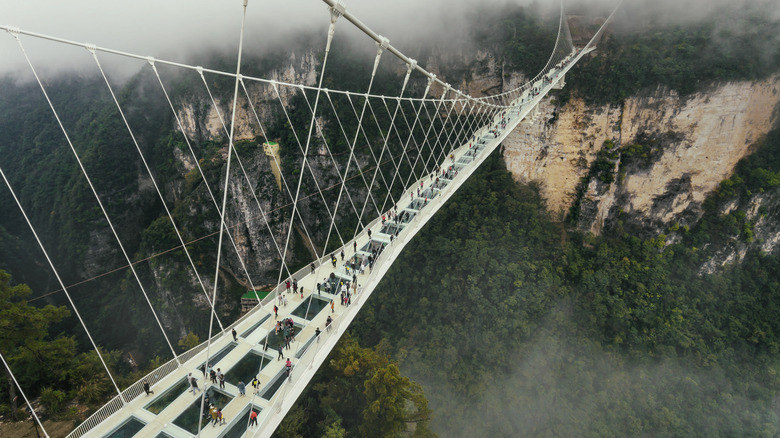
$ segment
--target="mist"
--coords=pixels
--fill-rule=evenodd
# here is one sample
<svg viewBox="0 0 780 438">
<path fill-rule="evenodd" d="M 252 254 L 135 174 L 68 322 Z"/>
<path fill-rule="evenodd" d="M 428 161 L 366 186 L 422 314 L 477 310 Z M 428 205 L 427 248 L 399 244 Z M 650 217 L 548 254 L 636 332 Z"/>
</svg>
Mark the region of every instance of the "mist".
<svg viewBox="0 0 780 438">
<path fill-rule="evenodd" d="M 242 0 L 223 2 L 200 0 L 105 2 L 94 0 L 76 0 L 65 2 L 50 0 L 27 1 L 4 4 L 2 24 L 78 42 L 87 42 L 98 46 L 146 56 L 186 63 L 207 63 L 213 55 L 235 56 L 240 33 Z M 375 0 L 346 1 L 346 9 L 403 52 L 415 47 L 437 47 L 445 49 L 470 50 L 471 18 L 475 13 L 488 13 L 513 5 L 533 6 L 541 15 L 550 16 L 559 12 L 560 0 L 483 0 L 478 3 L 435 0 L 420 2 L 405 0 L 390 2 Z M 250 0 L 247 9 L 244 49 L 247 56 L 259 56 L 270 51 L 284 50 L 303 35 L 324 41 L 329 18 L 326 4 L 318 0 L 264 1 Z M 615 26 L 619 29 L 635 31 L 665 24 L 687 24 L 712 17 L 724 8 L 763 8 L 774 12 L 773 19 L 780 19 L 780 0 L 698 0 L 681 2 L 673 0 L 623 1 Z M 48 75 L 62 73 L 96 74 L 95 66 L 88 52 L 82 48 L 24 36 L 20 36 L 34 67 Z M 0 36 L 0 75 L 13 74 L 30 80 L 29 68 L 14 38 L 6 33 Z M 114 78 L 127 78 L 143 67 L 144 62 L 106 54 L 100 54 Z M 617 4 L 617 0 L 564 1 L 567 13 L 578 14 L 586 12 L 604 16 Z M 344 19 L 337 24 L 337 37 L 365 38 L 367 47 L 373 44 Z"/>
<path fill-rule="evenodd" d="M 423 386 L 434 410 L 432 429 L 442 436 L 738 436 L 745 431 L 766 431 L 775 415 L 770 405 L 744 396 L 744 382 L 733 382 L 726 371 L 717 365 L 698 367 L 691 358 L 667 356 L 662 360 L 652 356 L 632 357 L 604 347 L 587 335 L 587 331 L 572 319 L 571 304 L 559 304 L 507 360 L 512 366 L 503 370 L 493 365 L 494 372 L 464 395 L 462 382 L 433 380 L 427 370 L 419 366 L 423 361 L 411 356 L 404 362 L 403 371 Z M 483 357 L 485 363 L 493 363 L 497 358 Z"/>
<path fill-rule="evenodd" d="M 41 0 L 4 4 L 2 24 L 78 42 L 87 42 L 98 46 L 141 55 L 177 61 L 187 60 L 200 53 L 217 52 L 235 52 L 239 42 L 242 8 L 241 0 L 218 2 L 202 0 L 103 2 L 92 0 L 77 0 L 66 2 Z M 419 2 L 408 0 L 385 2 L 377 0 L 347 1 L 347 10 L 393 43 L 431 38 L 450 39 L 462 32 L 468 23 L 467 13 L 474 5 L 468 2 L 453 3 L 442 0 Z M 321 35 L 323 43 L 330 16 L 326 4 L 318 0 L 264 1 L 249 0 L 247 10 L 244 47 L 248 54 L 256 54 L 284 45 L 298 34 L 305 33 Z M 79 71 L 83 60 L 90 58 L 83 48 L 71 49 L 60 44 L 22 36 L 22 40 L 36 68 Z M 4 33 L 0 41 L 0 75 L 28 68 L 14 38 Z M 354 27 L 341 19 L 337 26 L 337 33 L 353 33 Z M 480 3 L 481 8 L 499 7 L 507 0 L 488 0 Z M 135 62 L 126 62 L 131 71 Z"/>
</svg>

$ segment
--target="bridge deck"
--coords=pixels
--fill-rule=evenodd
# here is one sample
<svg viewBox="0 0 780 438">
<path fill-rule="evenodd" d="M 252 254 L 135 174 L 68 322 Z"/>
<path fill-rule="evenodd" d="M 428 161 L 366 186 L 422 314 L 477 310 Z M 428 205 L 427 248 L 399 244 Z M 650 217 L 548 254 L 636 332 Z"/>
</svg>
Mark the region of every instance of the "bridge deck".
<svg viewBox="0 0 780 438">
<path fill-rule="evenodd" d="M 225 389 L 208 382 L 199 368 L 207 361 L 205 349 L 194 355 L 166 376 L 154 379 L 153 394 L 136 396 L 105 419 L 75 430 L 69 437 L 134 436 L 184 438 L 197 434 L 201 394 L 193 394 L 185 383 L 188 372 L 197 377 L 200 389 L 206 387 L 216 405 L 222 408 L 226 424 L 212 427 L 204 417 L 200 437 L 270 436 L 350 323 L 401 250 L 468 177 L 579 59 L 585 53 L 581 51 L 561 68 L 555 69 L 534 85 L 538 93 L 527 92 L 516 101 L 516 108 L 506 111 L 505 129 L 501 128 L 502 114 L 497 115 L 491 124 L 478 130 L 472 145 L 466 144 L 454 151 L 454 159 L 447 157 L 440 164 L 445 173 L 433 177 L 426 175 L 411 185 L 398 202 L 398 213 L 408 212 L 415 217 L 401 225 L 389 220 L 383 228 L 379 217 L 369 225 L 371 239 L 365 229 L 356 238 L 358 258 L 369 255 L 371 246 L 384 248 L 373 269 L 355 274 L 363 292 L 354 297 L 350 306 L 341 305 L 338 295 L 325 292 L 317 293 L 317 282 L 334 275 L 337 279 L 350 279 L 355 271 L 346 269 L 344 265 L 355 253 L 352 240 L 343 247 L 346 256 L 343 263 L 337 252 L 338 262 L 335 269 L 327 258 L 317 262 L 316 272 L 311 273 L 308 268 L 293 275 L 304 289 L 304 298 L 291 292 L 286 295 L 288 303 L 285 307 L 270 297 L 233 325 L 239 337 L 235 342 L 228 328 L 212 340 L 210 351 L 213 368 L 222 370 L 226 377 Z M 263 345 L 278 320 L 289 317 L 301 328 L 290 348 L 283 351 L 284 357 L 291 357 L 294 365 L 291 378 L 284 378 L 284 360 L 278 360 L 275 348 L 264 350 Z M 250 406 L 258 411 L 259 426 L 247 427 Z M 308 314 L 298 306 L 310 300 L 318 310 Z M 261 383 L 255 394 L 248 379 L 257 374 Z M 422 191 L 431 195 L 426 202 L 417 197 L 417 189 L 422 182 Z M 236 384 L 241 378 L 247 387 L 245 396 L 240 396 Z M 329 330 L 325 331 L 326 319 L 329 315 L 335 319 Z M 323 331 L 318 340 L 314 338 L 316 327 Z M 273 304 L 279 305 L 278 317 L 273 315 Z M 391 244 L 390 231 L 398 231 Z M 333 312 L 329 305 L 335 299 Z"/>
</svg>

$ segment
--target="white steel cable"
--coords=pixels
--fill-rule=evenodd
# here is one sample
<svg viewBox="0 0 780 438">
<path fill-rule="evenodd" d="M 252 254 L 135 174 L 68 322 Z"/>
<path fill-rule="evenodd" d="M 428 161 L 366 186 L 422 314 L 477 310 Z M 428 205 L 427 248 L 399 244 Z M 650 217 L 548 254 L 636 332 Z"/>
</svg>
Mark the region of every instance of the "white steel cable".
<svg viewBox="0 0 780 438">
<path fill-rule="evenodd" d="M 557 63 L 553 63 L 553 59 L 558 49 L 561 40 L 562 30 L 564 26 L 568 29 L 568 23 L 566 19 L 563 0 L 560 0 L 560 11 L 559 26 L 554 47 L 549 59 L 539 74 L 530 80 L 518 87 L 498 94 L 489 96 L 490 97 L 503 97 L 519 90 L 527 89 L 531 83 L 535 83 L 538 79 L 549 71 L 549 67 Z M 508 102 L 501 102 L 502 105 L 508 105 Z M 486 99 L 485 97 L 476 99 Z"/>
<path fill-rule="evenodd" d="M 31 414 L 34 418 L 36 423 L 40 426 L 44 433 L 46 438 L 49 438 L 50 436 L 43 425 L 41 421 L 37 415 L 34 409 L 22 388 L 19 384 L 9 365 L 5 360 L 3 356 L 2 352 L 0 352 L 0 359 L 7 370 L 13 381 L 13 384 L 18 388 L 21 393 L 23 398 L 25 401 Z"/>
<path fill-rule="evenodd" d="M 259 115 L 256 110 L 245 84 L 242 79 L 241 84 L 250 107 L 257 122 L 261 130 L 261 134 L 267 141 L 271 141 L 267 137 L 266 132 L 261 122 Z M 282 255 L 282 251 L 274 236 L 267 219 L 263 213 L 264 220 L 271 234 L 274 245 L 281 259 L 283 270 L 287 270 L 287 276 L 291 277 L 292 275 L 287 264 Z M 281 171 L 282 167 L 275 154 L 270 154 L 273 161 L 280 170 L 279 175 L 286 192 L 292 200 L 293 196 L 286 178 Z M 310 242 L 313 242 L 310 235 L 307 227 L 299 212 L 298 216 L 301 221 L 303 229 Z M 261 213 L 263 211 L 255 191 L 251 191 Z M 237 153 L 237 159 L 246 177 L 249 185 L 248 176 Z"/>
<path fill-rule="evenodd" d="M 369 101 L 368 107 L 374 121 L 383 144 L 382 149 L 380 152 L 380 160 L 383 155 L 382 155 L 386 150 L 391 159 L 390 161 L 396 171 L 401 167 L 399 163 L 404 155 L 403 152 L 397 161 L 395 160 L 390 149 L 389 139 L 392 134 L 391 129 L 388 129 L 387 135 L 384 133 L 382 127 L 379 123 L 379 118 L 375 112 L 372 104 Z M 384 188 L 388 190 L 388 195 L 392 197 L 391 193 L 385 179 L 381 179 L 386 183 Z M 376 212 L 379 214 L 385 212 L 381 209 Z M 392 202 L 395 202 L 394 197 Z"/>
<path fill-rule="evenodd" d="M 259 199 L 257 198 L 257 194 L 254 189 L 248 175 L 240 156 L 237 150 L 233 149 L 236 155 L 236 161 L 240 167 L 249 188 L 250 194 L 251 192 L 261 216 L 270 236 L 275 248 L 281 258 L 282 252 L 272 230 Z M 216 112 L 225 134 L 229 136 L 230 132 L 223 118 L 215 99 L 202 72 L 201 71 L 200 76 L 203 81 L 212 103 Z M 246 274 L 259 305 L 260 297 L 257 293 L 257 289 L 252 282 L 249 272 L 241 256 L 230 232 L 227 233 L 227 234 L 234 247 L 240 263 Z M 239 79 L 241 86 L 249 99 L 249 97 L 243 80 Z M 254 113 L 254 107 L 251 100 L 248 101 L 251 108 Z M 213 195 L 211 197 L 218 210 L 219 208 Z M 207 188 L 209 187 L 204 174 L 203 178 Z M 286 267 L 284 260 L 282 260 L 282 266 Z M 290 273 L 289 268 L 287 270 L 288 276 Z M 265 133 L 263 130 L 263 138 L 265 138 Z M 209 189 L 209 194 L 211 194 L 211 189 Z M 258 116 L 256 112 L 254 116 Z M 260 129 L 263 129 L 261 124 Z M 287 183 L 285 180 L 285 187 Z M 276 158 L 274 155 L 274 161 Z M 283 179 L 285 177 L 281 175 Z"/>
<path fill-rule="evenodd" d="M 196 277 L 199 284 L 210 305 L 211 303 L 208 294 L 188 249 L 174 220 L 166 202 L 159 188 L 150 168 L 124 113 L 109 82 L 94 50 L 89 50 L 106 84 L 110 94 L 128 131 L 128 132 L 155 189 L 173 228 L 176 234 Z M 217 320 L 222 329 L 222 324 L 216 314 Z"/>
<path fill-rule="evenodd" d="M 211 312 L 209 315 L 209 327 L 206 350 L 206 362 L 204 370 L 206 369 L 210 358 L 210 353 L 213 325 L 213 313 L 217 295 L 223 236 L 226 227 L 225 220 L 225 216 L 227 205 L 227 196 L 229 191 L 230 175 L 230 170 L 233 147 L 233 139 L 235 127 L 235 120 L 240 74 L 246 12 L 248 0 L 243 0 L 242 16 L 236 73 L 236 77 L 233 96 L 233 100 L 230 135 L 228 145 L 228 154 L 226 166 L 222 204 L 220 215 L 220 229 L 217 248 L 217 253 L 211 307 Z M 202 414 L 205 401 L 206 389 L 204 381 L 204 390 L 201 397 L 201 405 L 199 415 L 198 431 L 197 436 L 200 436 L 202 424 Z"/>
<path fill-rule="evenodd" d="M 330 50 L 335 30 L 335 26 L 336 22 L 342 13 L 336 8 L 331 7 L 330 10 L 330 23 L 328 31 L 325 53 L 323 59 L 315 103 L 307 141 L 306 148 L 303 153 L 303 161 L 293 205 L 293 213 L 290 217 L 290 225 L 284 247 L 283 260 L 286 256 L 287 250 L 289 246 L 289 241 L 292 233 L 292 229 L 294 222 L 295 212 L 297 209 L 297 204 L 304 175 L 303 168 L 306 162 L 306 156 L 310 142 L 312 128 L 316 114 L 316 109 L 319 102 L 320 91 L 322 88 L 322 84 L 324 77 L 325 68 Z M 281 282 L 282 271 L 280 270 L 279 278 L 277 284 Z M 294 128 L 291 124 L 291 128 L 294 133 Z M 327 248 L 322 249 L 327 251 Z M 278 96 L 278 89 L 276 91 Z"/>
<path fill-rule="evenodd" d="M 381 57 L 383 50 L 383 45 L 379 44 L 373 68 L 367 92 L 370 92 L 374 82 L 375 76 Z M 411 64 L 410 64 L 406 74 L 400 94 L 403 95 L 411 72 Z M 359 132 L 356 130 L 355 138 L 351 146 L 350 157 L 354 151 L 354 147 L 357 141 Z M 353 235 L 354 240 L 361 229 L 361 226 L 356 226 Z M 336 206 L 337 210 L 341 197 L 341 189 L 339 195 Z M 368 102 L 368 98 L 366 98 L 363 109 L 364 113 L 366 105 Z M 358 217 L 358 225 L 362 224 L 362 218 Z M 360 126 L 363 114 L 361 114 L 361 118 L 357 124 Z M 348 161 L 347 170 L 351 164 L 351 160 Z M 395 116 L 390 122 L 393 126 Z M 329 228 L 328 238 L 330 234 L 330 230 Z M 342 189 L 345 187 L 342 184 Z"/>
<path fill-rule="evenodd" d="M 424 102 L 421 102 L 420 107 L 415 112 L 415 119 L 409 130 L 409 134 L 406 141 L 402 146 L 404 153 L 407 152 L 410 141 L 414 140 L 417 152 L 417 156 L 411 168 L 415 168 L 417 162 L 421 154 L 421 145 L 418 144 L 414 134 L 414 130 L 418 123 Z M 427 96 L 431 87 L 432 81 L 430 78 L 423 93 L 423 97 Z M 400 174 L 396 171 L 391 181 L 390 187 L 393 187 L 396 177 Z M 386 196 L 382 208 L 383 211 L 389 197 Z M 403 117 L 406 122 L 407 126 L 409 126 L 405 113 L 402 110 Z M 414 106 L 411 102 L 412 110 Z"/>
<path fill-rule="evenodd" d="M 309 142 L 305 149 L 300 141 L 291 118 L 281 98 L 278 88 L 274 84 L 274 89 L 291 130 L 302 155 L 302 160 L 300 174 L 301 182 L 307 166 L 318 193 L 322 199 L 323 205 L 331 221 L 335 213 L 331 212 L 330 208 L 325 197 L 315 173 L 308 160 L 308 150 Z M 293 213 L 292 211 L 290 226 L 294 226 L 294 217 L 297 213 L 303 223 L 303 219 L 297 207 L 297 201 L 299 200 L 300 188 L 299 185 L 293 204 Z M 315 247 L 315 255 L 318 260 L 320 257 Z M 337 228 L 337 233 L 343 244 L 343 240 Z M 281 272 L 280 270 L 279 282 L 281 282 Z M 323 248 L 323 252 L 327 250 L 327 248 Z M 286 252 L 286 244 L 285 246 L 285 254 Z M 312 240 L 312 246 L 314 245 Z"/>
<path fill-rule="evenodd" d="M 252 280 L 247 267 L 230 230 L 226 230 L 229 239 L 254 294 L 259 303 L 261 300 L 257 293 L 257 289 Z M 198 73 L 203 82 L 215 110 L 226 135 L 230 134 L 217 104 L 201 70 Z M 219 207 L 204 173 L 201 168 L 193 149 L 190 147 L 191 153 L 201 176 L 210 198 L 218 212 Z M 271 231 L 264 213 L 258 202 L 258 207 L 271 235 L 273 242 L 273 232 Z M 238 153 L 236 153 L 237 160 L 243 169 L 243 165 L 238 157 Z M 250 183 L 250 191 L 254 194 Z M 221 330 L 223 329 L 220 324 Z"/>
<path fill-rule="evenodd" d="M 51 109 L 70 148 L 73 153 L 80 168 L 97 202 L 100 207 L 109 226 L 146 300 L 159 327 L 163 334 L 176 362 L 180 365 L 178 357 L 161 323 L 133 265 L 111 221 L 77 152 L 48 95 L 43 84 L 34 68 L 18 35 L 14 34 L 22 52 L 36 79 Z"/>
<path fill-rule="evenodd" d="M 405 149 L 402 148 L 398 161 L 395 160 L 390 149 L 390 145 L 389 141 L 394 127 L 394 118 L 391 119 L 391 123 L 385 136 L 381 127 L 378 122 L 379 118 L 374 110 L 373 105 L 369 104 L 369 109 L 371 112 L 379 133 L 383 140 L 383 151 L 387 150 L 394 168 L 393 173 L 394 175 L 400 172 L 402 168 L 404 158 L 406 158 L 408 163 L 411 164 Z M 385 183 L 385 188 L 387 191 L 382 207 L 378 210 L 379 214 L 383 214 L 385 212 L 385 208 L 388 198 L 392 201 L 391 205 L 396 204 L 396 200 L 392 193 L 392 177 L 389 185 Z M 396 135 L 399 141 L 399 145 L 401 145 L 400 141 L 401 137 L 396 129 Z M 385 103 L 385 107 L 388 111 L 389 116 L 389 109 Z M 410 172 L 414 170 L 411 168 Z M 384 102 L 384 99 L 380 99 Z M 380 152 L 380 157 L 382 156 Z"/>
<path fill-rule="evenodd" d="M 338 164 L 334 157 L 326 139 L 322 131 L 319 121 L 315 121 L 315 125 L 318 135 L 323 141 L 327 153 L 330 158 L 333 165 L 333 169 L 339 177 L 339 193 L 337 197 L 337 201 L 333 209 L 333 215 L 331 220 L 323 247 L 326 253 L 328 245 L 338 211 L 343 192 L 346 186 L 348 172 L 352 161 L 352 154 L 348 159 L 343 177 L 339 171 Z M 346 189 L 347 197 L 354 212 L 357 218 L 357 209 L 353 201 L 351 194 Z M 362 222 L 359 218 L 356 226 L 356 230 L 361 228 Z M 312 109 L 308 99 L 304 93 L 305 100 L 311 112 Z M 327 90 L 323 90 L 323 93 L 329 98 Z M 340 230 L 337 229 L 337 233 L 340 237 Z M 351 147 L 351 152 L 354 152 L 354 147 Z M 345 244 L 342 238 L 342 246 Z M 336 117 L 338 120 L 338 113 Z"/>
<path fill-rule="evenodd" d="M 4 30 L 12 34 L 22 34 L 36 38 L 43 39 L 69 45 L 85 48 L 91 48 L 97 51 L 104 52 L 124 57 L 146 61 L 152 59 L 157 63 L 196 71 L 201 70 L 205 72 L 232 78 L 236 78 L 237 74 L 229 72 L 205 68 L 201 66 L 192 65 L 144 56 L 98 46 L 90 43 L 83 43 L 20 29 L 10 26 L 4 25 L 0 25 L 0 30 Z M 325 90 L 321 87 L 309 86 L 262 78 L 246 75 L 242 75 L 242 79 L 257 82 L 302 88 L 307 90 L 318 91 Z M 331 93 L 363 97 L 366 93 L 359 93 L 335 89 L 329 89 Z M 466 100 L 470 97 L 461 93 L 459 98 L 450 100 L 454 101 Z M 427 76 L 435 76 L 418 66 L 415 68 Z M 368 97 L 375 98 L 387 97 L 396 98 L 393 96 L 385 96 L 371 93 Z M 402 99 L 406 101 L 419 101 L 423 99 L 408 97 Z M 387 48 L 395 53 L 398 51 L 391 46 Z M 411 60 L 405 57 L 401 59 Z M 441 82 L 437 78 L 436 82 Z"/>
<path fill-rule="evenodd" d="M 92 345 L 96 352 L 123 404 L 127 403 L 123 396 L 101 353 L 97 345 L 91 335 L 81 315 L 72 299 L 51 259 L 48 254 L 33 225 L 26 213 L 10 183 L 1 167 L 0 173 L 14 200 L 36 240 L 56 278 L 60 284 L 78 319 L 85 331 Z"/>
<path fill-rule="evenodd" d="M 377 165 L 375 171 L 378 170 L 379 174 L 386 186 L 387 186 L 387 181 L 385 178 L 384 172 L 381 168 L 380 163 L 380 159 L 377 157 L 371 142 L 366 131 L 362 127 L 358 127 L 358 131 L 362 133 L 363 140 L 365 141 L 366 146 L 370 152 L 372 158 Z M 354 115 L 357 119 L 358 115 L 357 110 L 350 96 L 346 96 Z M 374 202 L 373 202 L 376 209 L 377 215 L 379 212 L 379 206 Z M 373 184 L 369 184 L 369 193 L 373 188 Z M 375 199 L 372 195 L 372 201 Z"/>
<path fill-rule="evenodd" d="M 338 168 L 338 164 L 335 159 L 325 136 L 322 130 L 322 127 L 319 120 L 315 120 L 315 127 L 318 135 L 322 140 L 327 153 L 331 160 L 334 169 L 341 183 L 341 187 L 345 187 L 347 174 L 351 162 L 348 158 L 346 169 L 343 177 Z M 347 196 L 354 212 L 357 216 L 357 209 L 353 201 L 351 194 L 347 190 Z M 314 111 L 305 92 L 302 91 L 303 96 L 309 110 L 310 111 Z M 333 210 L 335 216 L 338 210 L 339 203 L 338 200 Z M 322 92 L 328 97 L 327 89 Z M 327 239 L 324 247 L 327 248 Z M 335 115 L 338 120 L 338 114 L 335 114 Z M 341 188 L 340 190 L 339 198 L 341 194 Z"/>
<path fill-rule="evenodd" d="M 435 153 L 435 145 L 432 144 L 430 140 L 430 134 L 431 130 L 435 130 L 436 120 L 434 119 L 438 118 L 442 125 L 441 130 L 438 131 L 437 138 L 437 145 L 438 143 L 438 138 L 441 134 L 441 131 L 445 129 L 446 121 L 442 119 L 440 107 L 444 102 L 446 95 L 448 94 L 449 88 L 446 87 L 435 107 L 434 112 L 434 117 L 432 117 L 428 111 L 427 107 L 425 108 L 426 114 L 431 121 L 424 135 L 423 145 L 428 144 L 432 157 Z M 404 187 L 409 187 L 413 175 L 411 173 L 404 183 Z M 425 165 L 425 169 L 427 169 L 427 163 L 430 158 L 429 158 L 424 161 Z M 422 146 L 420 152 L 422 155 Z"/>
<path fill-rule="evenodd" d="M 378 211 L 378 207 L 376 201 L 368 186 L 368 182 L 365 178 L 364 172 L 362 170 L 357 158 L 352 151 L 355 149 L 351 149 L 352 159 L 355 163 L 358 168 L 357 172 L 364 184 L 367 190 L 367 196 L 371 196 L 375 209 L 376 207 Z M 347 143 L 349 142 L 349 138 L 346 132 L 339 116 L 338 116 L 336 107 L 332 99 L 328 90 L 323 90 L 330 104 L 332 109 L 336 115 L 337 122 L 344 138 Z M 345 177 L 348 177 L 348 175 L 345 171 Z M 357 225 L 362 226 L 362 223 Z"/>
</svg>

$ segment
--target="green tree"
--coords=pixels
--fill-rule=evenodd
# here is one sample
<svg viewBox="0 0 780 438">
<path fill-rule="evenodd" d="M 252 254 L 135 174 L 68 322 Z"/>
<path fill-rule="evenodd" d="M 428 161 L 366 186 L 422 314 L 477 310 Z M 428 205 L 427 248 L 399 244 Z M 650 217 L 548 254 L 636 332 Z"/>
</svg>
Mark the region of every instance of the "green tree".
<svg viewBox="0 0 780 438">
<path fill-rule="evenodd" d="M 361 434 L 365 436 L 390 437 L 400 435 L 410 423 L 415 423 L 415 436 L 427 436 L 427 425 L 431 414 L 421 386 L 411 381 L 408 377 L 402 376 L 396 364 L 390 362 L 388 365 L 376 370 L 373 376 L 364 383 L 366 404 L 363 410 L 363 423 L 360 427 Z M 414 409 L 410 410 L 408 405 L 413 405 Z"/>
<path fill-rule="evenodd" d="M 188 351 L 196 346 L 200 343 L 199 338 L 196 334 L 192 332 L 188 332 L 185 336 L 178 340 L 178 344 L 182 349 L 182 351 Z"/>
<path fill-rule="evenodd" d="M 54 379 L 50 376 L 36 375 L 49 370 L 57 370 L 56 363 L 68 361 L 74 354 L 75 344 L 71 338 L 59 337 L 53 341 L 49 340 L 48 332 L 50 324 L 58 322 L 69 315 L 69 311 L 64 307 L 46 306 L 41 308 L 28 305 L 26 299 L 31 293 L 30 288 L 23 284 L 11 286 L 11 275 L 0 269 L 0 350 L 11 367 L 15 368 L 15 375 L 23 387 L 33 389 L 32 395 L 38 392 L 41 383 L 51 384 Z M 12 418 L 17 410 L 16 390 L 10 370 L 4 367 L 8 385 L 8 391 Z M 25 365 L 20 367 L 12 366 L 19 363 Z"/>
</svg>

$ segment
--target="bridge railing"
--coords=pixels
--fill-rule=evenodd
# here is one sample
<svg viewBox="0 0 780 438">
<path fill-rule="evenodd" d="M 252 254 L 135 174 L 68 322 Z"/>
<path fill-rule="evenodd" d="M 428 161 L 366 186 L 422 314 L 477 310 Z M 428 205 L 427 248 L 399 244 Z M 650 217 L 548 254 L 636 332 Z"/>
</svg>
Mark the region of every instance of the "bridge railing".
<svg viewBox="0 0 780 438">
<path fill-rule="evenodd" d="M 79 438 L 96 426 L 118 412 L 128 403 L 144 393 L 143 382 L 147 380 L 152 387 L 204 351 L 208 345 L 208 338 L 207 340 L 161 365 L 133 383 L 121 392 L 122 396 L 117 395 L 91 415 L 68 435 L 68 438 Z M 213 343 L 236 327 L 254 316 L 275 299 L 276 295 L 285 289 L 285 281 L 302 278 L 310 273 L 311 266 L 309 265 L 298 270 L 286 278 L 278 285 L 257 305 L 245 314 L 219 332 L 211 337 L 211 342 Z M 312 262 L 316 268 L 325 263 L 329 262 L 330 254 L 325 254 L 318 260 Z M 365 227 L 374 229 L 381 219 L 376 218 Z M 311 344 L 306 350 L 303 357 L 307 354 L 311 347 Z M 335 332 L 335 327 L 332 327 L 330 333 Z"/>
<path fill-rule="evenodd" d="M 201 353 L 208 346 L 208 340 L 178 356 L 178 360 L 172 359 L 129 386 L 122 393 L 124 403 L 118 395 L 87 419 L 67 437 L 78 438 L 103 421 L 122 409 L 125 403 L 131 401 L 143 393 L 143 381 L 147 380 L 152 386 Z M 328 330 L 322 331 L 317 341 L 308 345 L 294 367 L 300 369 L 313 367 L 314 361 L 321 358 L 318 354 L 325 342 L 334 336 L 340 337 L 346 329 L 341 327 L 344 323 L 349 324 L 366 299 L 368 298 L 373 287 L 366 287 L 366 291 L 354 297 L 352 305 L 337 319 L 332 322 Z M 382 277 L 387 269 L 375 269 L 386 263 L 388 258 L 394 258 L 407 239 L 405 235 L 425 224 L 435 213 L 435 209 L 421 209 L 401 232 L 396 242 L 389 245 L 376 259 L 375 268 L 363 282 L 365 286 L 372 285 Z M 253 317 L 275 298 L 276 294 L 284 290 L 286 280 L 300 279 L 309 274 L 310 265 L 300 269 L 286 278 L 278 285 L 256 306 L 240 318 L 212 337 L 212 343 L 229 332 L 235 327 Z M 287 379 L 280 389 L 280 394 L 269 409 L 269 414 L 280 411 L 288 395 L 298 380 L 293 378 L 296 374 L 293 369 L 293 376 Z M 381 215 L 370 222 L 359 235 L 366 233 L 366 229 L 378 230 L 378 225 L 381 220 Z M 324 263 L 329 263 L 330 254 L 324 254 L 320 259 L 314 261 L 315 269 Z M 443 189 L 440 196 L 445 197 L 455 190 L 456 184 L 450 184 Z M 464 180 L 473 172 L 476 166 L 468 166 L 463 174 Z M 411 192 L 407 189 L 399 199 L 403 199 Z M 412 192 L 417 185 L 418 181 L 410 187 Z M 353 239 L 345 244 L 348 248 Z M 586 53 L 579 53 L 577 59 Z M 564 73 L 568 66 L 561 69 Z"/>
<path fill-rule="evenodd" d="M 435 212 L 431 209 L 424 209 L 414 217 L 401 232 L 398 239 L 386 247 L 377 258 L 369 276 L 361 281 L 366 287 L 364 292 L 353 296 L 353 300 L 347 309 L 324 330 L 320 334 L 315 342 L 310 343 L 305 349 L 303 353 L 294 365 L 291 376 L 287 378 L 281 387 L 274 403 L 270 406 L 266 415 L 272 415 L 280 412 L 290 392 L 294 390 L 299 382 L 298 378 L 303 374 L 300 370 L 311 368 L 317 360 L 325 360 L 319 353 L 325 344 L 334 337 L 337 339 L 344 333 L 354 317 L 371 294 L 373 287 L 384 275 L 385 269 L 378 268 L 396 257 L 399 249 L 403 246 L 401 242 L 411 230 L 419 227 L 426 222 Z M 382 220 L 380 216 L 366 227 L 373 228 Z M 263 431 L 260 427 L 253 436 Z M 403 195 L 409 194 L 408 189 Z M 445 191 L 453 189 L 445 188 Z M 412 187 L 417 187 L 414 183 Z"/>
</svg>

